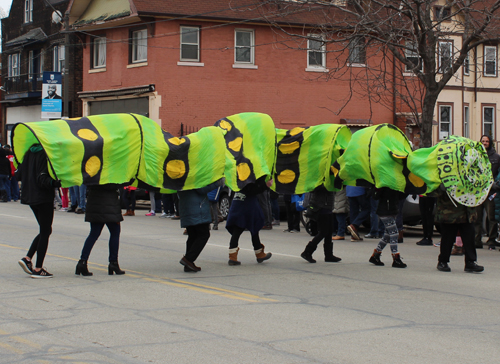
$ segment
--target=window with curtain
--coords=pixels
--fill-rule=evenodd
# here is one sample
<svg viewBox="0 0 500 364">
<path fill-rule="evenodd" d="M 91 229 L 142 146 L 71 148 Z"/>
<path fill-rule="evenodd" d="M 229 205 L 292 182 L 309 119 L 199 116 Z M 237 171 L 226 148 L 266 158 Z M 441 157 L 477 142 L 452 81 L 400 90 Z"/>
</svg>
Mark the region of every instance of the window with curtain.
<svg viewBox="0 0 500 364">
<path fill-rule="evenodd" d="M 243 63 L 254 64 L 254 30 L 235 30 L 235 63 Z"/>
<path fill-rule="evenodd" d="M 147 29 L 140 29 L 142 30 L 132 31 L 131 61 L 133 63 L 147 62 Z"/>
<path fill-rule="evenodd" d="M 448 71 L 448 70 L 451 66 L 452 60 L 452 49 L 453 45 L 452 42 L 445 41 L 441 41 L 440 43 L 439 41 L 439 48 L 438 52 L 439 58 L 439 71 L 440 73 L 444 73 Z"/>
<path fill-rule="evenodd" d="M 92 54 L 92 68 L 102 68 L 106 67 L 106 38 L 104 37 L 97 37 L 93 39 Z"/>
<path fill-rule="evenodd" d="M 318 39 L 308 39 L 308 49 L 307 53 L 308 55 L 307 62 L 307 67 L 316 68 L 326 68 L 325 45 L 322 38 L 319 36 L 309 35 Z"/>
</svg>

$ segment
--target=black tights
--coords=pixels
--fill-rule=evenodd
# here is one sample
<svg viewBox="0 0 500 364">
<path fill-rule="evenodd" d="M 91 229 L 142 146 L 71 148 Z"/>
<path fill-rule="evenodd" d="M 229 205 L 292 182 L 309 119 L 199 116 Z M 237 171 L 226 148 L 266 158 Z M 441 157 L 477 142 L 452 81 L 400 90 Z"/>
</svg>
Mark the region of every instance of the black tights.
<svg viewBox="0 0 500 364">
<path fill-rule="evenodd" d="M 35 268 L 42 268 L 48 245 L 49 240 L 52 230 L 52 225 L 54 213 L 53 201 L 30 206 L 34 214 L 39 225 L 39 234 L 35 237 L 27 254 L 27 255 L 31 260 L 36 252 L 37 258 Z"/>
<path fill-rule="evenodd" d="M 238 226 L 234 226 L 232 229 L 231 237 L 230 242 L 229 249 L 234 249 L 238 247 L 239 238 L 244 231 L 245 229 Z M 252 234 L 251 238 L 253 247 L 254 247 L 254 251 L 262 248 L 262 244 L 261 244 L 258 232 L 256 234 Z"/>
</svg>

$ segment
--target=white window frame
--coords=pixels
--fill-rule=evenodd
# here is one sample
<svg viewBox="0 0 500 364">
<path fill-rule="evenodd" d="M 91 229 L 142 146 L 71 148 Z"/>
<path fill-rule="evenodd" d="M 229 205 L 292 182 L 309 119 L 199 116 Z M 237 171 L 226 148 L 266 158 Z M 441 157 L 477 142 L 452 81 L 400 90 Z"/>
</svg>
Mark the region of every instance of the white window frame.
<svg viewBox="0 0 500 364">
<path fill-rule="evenodd" d="M 423 69 L 423 64 L 419 55 L 416 42 L 410 41 L 406 41 L 405 47 L 405 58 L 408 60 L 414 58 L 416 58 L 416 60 L 420 65 L 421 66 L 417 69 L 420 71 L 424 70 Z M 413 69 L 408 68 L 407 64 L 406 66 L 405 64 L 405 72 L 408 72 L 413 73 Z M 413 61 L 412 64 L 416 64 Z"/>
<path fill-rule="evenodd" d="M 487 105 L 486 106 L 482 106 L 482 134 L 485 135 L 489 135 L 485 129 L 485 125 L 490 125 L 491 129 L 491 137 L 494 138 L 495 132 L 495 126 L 496 110 L 495 106 Z M 486 123 L 485 112 L 486 109 L 491 109 L 492 113 L 492 120 L 487 122 Z"/>
<path fill-rule="evenodd" d="M 366 43 L 364 38 L 352 38 L 348 46 L 348 52 L 349 50 L 348 58 L 348 62 L 350 66 L 354 65 L 361 66 L 365 66 L 366 64 L 367 57 L 366 52 Z M 355 60 L 353 55 L 353 53 L 356 49 L 356 55 Z M 365 59 L 360 59 L 361 57 L 360 58 L 361 53 L 363 53 L 363 58 Z M 358 50 L 361 48 L 362 52 Z"/>
<path fill-rule="evenodd" d="M 485 77 L 496 77 L 497 75 L 497 46 L 484 46 L 484 58 L 483 73 Z M 494 64 L 493 65 L 494 73 L 487 73 L 487 64 L 489 64 L 490 63 Z"/>
<path fill-rule="evenodd" d="M 131 59 L 131 63 L 138 63 L 147 62 L 147 39 L 148 41 L 147 28 L 143 29 L 132 31 L 132 36 Z"/>
<path fill-rule="evenodd" d="M 453 109 L 452 105 L 440 105 L 438 106 L 439 130 L 439 140 L 445 139 L 445 138 L 449 137 L 452 133 L 453 114 Z M 445 121 L 442 120 L 442 112 L 441 110 L 445 108 L 449 109 L 449 120 Z M 446 124 L 448 124 L 448 131 L 444 131 L 442 130 L 442 126 Z"/>
<path fill-rule="evenodd" d="M 16 54 L 12 54 L 8 55 L 8 77 L 16 77 L 20 76 L 20 53 L 14 53 Z"/>
<path fill-rule="evenodd" d="M 234 40 L 235 44 L 234 55 L 234 64 L 242 64 L 253 65 L 255 61 L 254 62 L 255 36 L 255 31 L 252 29 L 235 29 L 235 35 Z M 249 34 L 250 38 L 250 45 L 242 45 L 238 44 L 238 33 L 244 33 Z M 237 60 L 237 52 L 242 49 L 248 49 L 249 53 L 249 60 L 247 61 Z"/>
<path fill-rule="evenodd" d="M 444 73 L 449 69 L 443 69 L 444 60 L 445 58 L 443 52 L 444 47 L 448 48 L 449 54 L 449 62 L 448 67 L 452 67 L 453 53 L 453 42 L 449 41 L 439 41 L 438 44 L 439 49 L 438 50 L 438 72 L 440 73 Z"/>
<path fill-rule="evenodd" d="M 200 62 L 200 28 L 198 27 L 186 26 L 181 26 L 180 29 L 180 61 L 191 62 Z M 196 46 L 197 56 L 196 58 L 184 58 L 183 55 L 183 46 Z M 183 41 L 183 36 L 184 32 L 188 33 L 186 32 L 192 33 L 190 32 L 196 33 L 197 37 L 197 41 L 195 43 Z"/>
<path fill-rule="evenodd" d="M 59 72 L 64 73 L 65 57 L 65 46 L 63 45 L 57 45 L 53 47 L 53 71 L 55 72 Z"/>
<path fill-rule="evenodd" d="M 470 75 L 470 53 L 468 52 L 464 60 L 463 65 L 463 71 L 464 75 Z"/>
<path fill-rule="evenodd" d="M 93 49 L 92 56 L 92 69 L 106 68 L 106 61 L 107 57 L 106 50 L 107 52 L 106 41 L 106 37 L 102 36 L 100 37 L 94 37 L 92 44 Z"/>
<path fill-rule="evenodd" d="M 307 44 L 307 68 L 310 69 L 322 69 L 320 70 L 326 69 L 326 44 L 324 43 L 324 39 L 321 35 L 308 34 L 309 37 L 315 39 L 308 39 Z M 321 56 L 321 65 L 315 64 L 310 64 L 310 58 L 311 54 L 317 54 L 318 52 Z M 315 44 L 319 43 L 319 47 Z"/>
<path fill-rule="evenodd" d="M 464 113 L 463 117 L 464 121 L 463 125 L 463 136 L 467 138 L 471 137 L 470 136 L 470 110 L 469 105 L 465 105 L 464 108 Z"/>
<path fill-rule="evenodd" d="M 28 58 L 28 78 L 31 82 L 34 76 L 37 80 L 40 79 L 43 72 L 43 59 L 42 52 L 40 49 L 36 55 L 34 50 L 30 50 L 29 53 Z M 36 58 L 38 58 L 37 69 L 34 69 Z"/>
<path fill-rule="evenodd" d="M 24 23 L 29 23 L 33 21 L 33 0 L 25 0 L 24 3 Z"/>
</svg>

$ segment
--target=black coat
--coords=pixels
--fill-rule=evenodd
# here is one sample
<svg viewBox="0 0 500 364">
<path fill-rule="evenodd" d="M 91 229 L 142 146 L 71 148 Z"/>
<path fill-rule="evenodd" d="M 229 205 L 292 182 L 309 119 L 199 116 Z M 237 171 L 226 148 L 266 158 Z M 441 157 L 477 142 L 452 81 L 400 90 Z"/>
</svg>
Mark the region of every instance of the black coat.
<svg viewBox="0 0 500 364">
<path fill-rule="evenodd" d="M 36 205 L 49 202 L 53 203 L 55 195 L 55 188 L 60 186 L 60 182 L 56 181 L 50 177 L 47 165 L 48 161 L 47 156 L 44 150 L 35 151 L 36 149 L 32 147 L 27 152 L 21 165 L 20 164 L 16 173 L 16 178 L 22 183 L 21 192 L 21 204 Z"/>
<path fill-rule="evenodd" d="M 4 175 L 11 176 L 11 166 L 10 162 L 8 158 L 8 154 L 6 150 L 4 148 L 0 147 L 0 175 Z"/>
<path fill-rule="evenodd" d="M 120 193 L 118 185 L 112 184 L 108 184 L 106 185 L 102 185 L 88 186 L 87 191 L 87 201 L 85 215 L 85 221 L 96 223 L 104 223 L 119 222 L 123 220 L 121 209 Z"/>
<path fill-rule="evenodd" d="M 373 198 L 380 201 L 376 212 L 378 216 L 394 216 L 398 214 L 399 210 L 399 201 L 407 196 L 405 194 L 398 191 L 393 190 L 389 188 L 383 187 L 385 188 L 375 189 L 374 191 Z"/>
</svg>

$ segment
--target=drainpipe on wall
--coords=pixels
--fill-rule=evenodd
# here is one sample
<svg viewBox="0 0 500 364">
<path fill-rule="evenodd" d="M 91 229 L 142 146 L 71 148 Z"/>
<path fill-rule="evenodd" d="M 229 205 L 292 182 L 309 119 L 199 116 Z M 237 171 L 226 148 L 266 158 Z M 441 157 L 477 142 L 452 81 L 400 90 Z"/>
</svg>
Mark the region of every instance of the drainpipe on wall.
<svg viewBox="0 0 500 364">
<path fill-rule="evenodd" d="M 70 44 L 69 21 L 69 11 L 65 11 L 64 21 L 65 43 L 65 57 L 64 64 L 63 87 L 63 118 L 69 118 L 69 96 L 70 95 L 69 88 L 69 70 Z"/>
</svg>

